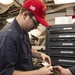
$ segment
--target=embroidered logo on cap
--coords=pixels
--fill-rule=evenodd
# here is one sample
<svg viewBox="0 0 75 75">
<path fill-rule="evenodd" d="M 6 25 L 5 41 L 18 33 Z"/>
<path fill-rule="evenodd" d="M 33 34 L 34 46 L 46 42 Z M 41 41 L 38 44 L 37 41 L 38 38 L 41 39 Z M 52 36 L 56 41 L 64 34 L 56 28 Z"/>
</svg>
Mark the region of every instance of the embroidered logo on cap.
<svg viewBox="0 0 75 75">
<path fill-rule="evenodd" d="M 35 7 L 31 5 L 30 8 L 30 9 L 34 11 L 36 8 Z"/>
</svg>

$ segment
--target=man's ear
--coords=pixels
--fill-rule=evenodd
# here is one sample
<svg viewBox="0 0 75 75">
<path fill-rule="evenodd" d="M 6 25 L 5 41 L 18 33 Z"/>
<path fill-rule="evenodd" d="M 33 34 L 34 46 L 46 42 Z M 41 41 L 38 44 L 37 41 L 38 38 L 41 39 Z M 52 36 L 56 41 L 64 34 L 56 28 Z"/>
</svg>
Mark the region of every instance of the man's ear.
<svg viewBox="0 0 75 75">
<path fill-rule="evenodd" d="M 26 11 L 23 13 L 24 19 L 28 16 L 28 11 Z"/>
</svg>

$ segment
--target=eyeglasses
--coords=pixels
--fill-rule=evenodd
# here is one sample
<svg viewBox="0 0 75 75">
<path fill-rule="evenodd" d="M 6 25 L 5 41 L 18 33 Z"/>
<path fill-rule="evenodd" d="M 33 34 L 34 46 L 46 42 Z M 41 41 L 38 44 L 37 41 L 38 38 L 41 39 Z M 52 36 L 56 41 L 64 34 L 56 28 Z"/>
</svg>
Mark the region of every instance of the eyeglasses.
<svg viewBox="0 0 75 75">
<path fill-rule="evenodd" d="M 33 16 L 33 14 L 29 12 L 29 15 L 33 21 L 36 28 L 39 24 L 39 22 L 34 22 L 36 21 L 32 18 Z"/>
</svg>

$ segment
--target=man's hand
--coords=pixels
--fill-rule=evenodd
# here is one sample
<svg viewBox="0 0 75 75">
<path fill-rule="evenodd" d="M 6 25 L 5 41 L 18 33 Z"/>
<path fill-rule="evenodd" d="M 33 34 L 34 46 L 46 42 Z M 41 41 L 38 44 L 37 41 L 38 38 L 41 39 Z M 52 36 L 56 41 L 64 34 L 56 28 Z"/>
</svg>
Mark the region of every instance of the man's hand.
<svg viewBox="0 0 75 75">
<path fill-rule="evenodd" d="M 49 56 L 43 53 L 41 53 L 41 57 L 43 61 L 44 62 L 48 62 L 51 66 L 51 60 Z"/>
<path fill-rule="evenodd" d="M 55 73 L 53 72 L 52 71 L 50 67 L 50 65 L 46 65 L 48 66 L 43 67 L 39 69 L 38 68 L 38 73 L 41 73 L 38 75 L 53 75 Z"/>
<path fill-rule="evenodd" d="M 72 74 L 68 68 L 64 68 L 60 66 L 55 66 L 53 67 L 58 75 L 72 75 Z"/>
</svg>

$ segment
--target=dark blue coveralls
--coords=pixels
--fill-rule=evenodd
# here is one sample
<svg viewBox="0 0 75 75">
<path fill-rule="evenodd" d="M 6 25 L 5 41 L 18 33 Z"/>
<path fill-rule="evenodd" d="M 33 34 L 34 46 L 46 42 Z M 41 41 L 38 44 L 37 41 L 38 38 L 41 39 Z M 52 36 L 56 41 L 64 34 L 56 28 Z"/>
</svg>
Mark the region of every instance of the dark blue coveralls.
<svg viewBox="0 0 75 75">
<path fill-rule="evenodd" d="M 8 25 L 5 26 L 0 32 L 0 75 L 12 75 L 13 71 L 15 70 L 26 71 L 33 70 L 34 69 L 32 59 L 31 47 L 29 39 L 28 33 L 24 33 L 23 31 L 16 20 L 15 18 L 13 21 L 13 22 Z"/>
</svg>

